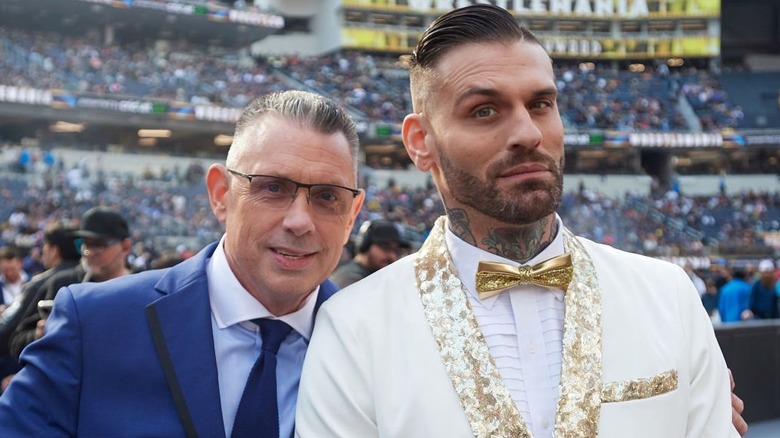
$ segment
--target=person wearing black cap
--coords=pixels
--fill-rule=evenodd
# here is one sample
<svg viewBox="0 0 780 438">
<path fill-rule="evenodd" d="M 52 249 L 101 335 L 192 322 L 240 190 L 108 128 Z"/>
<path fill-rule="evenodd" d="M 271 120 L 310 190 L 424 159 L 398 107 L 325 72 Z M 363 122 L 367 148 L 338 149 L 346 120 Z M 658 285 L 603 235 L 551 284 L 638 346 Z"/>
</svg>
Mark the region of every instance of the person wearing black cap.
<svg viewBox="0 0 780 438">
<path fill-rule="evenodd" d="M 76 243 L 82 254 L 82 263 L 86 272 L 82 281 L 100 282 L 131 273 L 127 264 L 127 258 L 132 246 L 128 224 L 118 212 L 104 207 L 96 207 L 87 211 L 82 218 L 79 230 L 74 233 L 77 238 Z"/>
<path fill-rule="evenodd" d="M 85 282 L 100 282 L 130 274 L 126 260 L 132 245 L 128 224 L 120 214 L 114 210 L 103 207 L 94 207 L 85 212 L 81 219 L 79 228 L 72 233 L 73 243 L 82 262 L 68 269 L 64 269 L 54 274 L 40 286 L 39 296 L 46 300 L 53 300 L 60 288 L 73 284 Z M 43 336 L 45 321 L 34 306 L 35 312 L 29 311 L 24 323 L 17 327 L 10 340 L 10 349 L 12 354 L 18 357 L 26 345 Z"/>
<path fill-rule="evenodd" d="M 330 277 L 331 281 L 343 288 L 364 278 L 376 271 L 394 262 L 410 248 L 410 244 L 403 239 L 397 225 L 389 221 L 382 220 L 364 222 L 360 228 L 355 242 L 356 254 L 350 261 L 337 268 Z"/>
</svg>

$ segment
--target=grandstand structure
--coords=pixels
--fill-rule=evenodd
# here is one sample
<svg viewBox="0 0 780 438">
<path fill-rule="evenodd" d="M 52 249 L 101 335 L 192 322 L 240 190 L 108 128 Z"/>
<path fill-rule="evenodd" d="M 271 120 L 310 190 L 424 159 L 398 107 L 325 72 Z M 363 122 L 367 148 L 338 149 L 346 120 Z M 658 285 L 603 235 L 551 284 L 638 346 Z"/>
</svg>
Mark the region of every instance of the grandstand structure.
<svg viewBox="0 0 780 438">
<path fill-rule="evenodd" d="M 16 141 L 31 139 L 42 144 L 96 145 L 122 151 L 137 150 L 181 155 L 222 156 L 240 109 L 253 96 L 285 87 L 310 89 L 340 99 L 359 122 L 366 163 L 373 167 L 402 168 L 410 166 L 399 139 L 400 121 L 410 109 L 407 72 L 396 63 L 398 55 L 410 52 L 420 32 L 440 13 L 473 0 L 327 0 L 234 2 L 141 0 L 6 0 L 0 3 L 0 74 L 0 137 Z M 539 36 L 558 66 L 561 111 L 566 125 L 567 172 L 579 174 L 648 174 L 664 188 L 672 187 L 675 174 L 776 173 L 780 163 L 780 62 L 777 21 L 780 0 L 691 0 L 496 0 Z"/>
<path fill-rule="evenodd" d="M 0 2 L 0 142 L 7 157 L 21 150 L 53 151 L 73 165 L 90 160 L 119 170 L 143 161 L 145 169 L 176 166 L 169 160 L 152 158 L 161 155 L 209 159 L 224 158 L 239 111 L 249 100 L 265 92 L 294 88 L 319 92 L 339 100 L 358 122 L 365 173 L 382 186 L 391 181 L 423 187 L 431 182 L 413 171 L 400 139 L 400 123 L 410 110 L 407 73 L 397 57 L 410 51 L 423 29 L 442 12 L 479 1 L 475 0 L 4 0 Z M 536 32 L 555 62 L 559 89 L 559 105 L 565 125 L 567 191 L 577 191 L 577 185 L 614 196 L 616 190 L 643 191 L 653 188 L 658 196 L 676 188 L 694 195 L 718 193 L 720 182 L 738 175 L 744 179 L 728 179 L 730 190 L 780 190 L 780 0 L 492 0 L 511 11 L 521 23 Z M 722 231 L 690 227 L 670 212 L 687 207 L 642 206 L 635 200 L 621 207 L 690 239 L 716 243 Z M 759 200 L 769 206 L 761 232 L 780 232 L 780 212 L 772 195 Z M 741 205 L 714 214 L 723 221 L 739 212 Z"/>
</svg>

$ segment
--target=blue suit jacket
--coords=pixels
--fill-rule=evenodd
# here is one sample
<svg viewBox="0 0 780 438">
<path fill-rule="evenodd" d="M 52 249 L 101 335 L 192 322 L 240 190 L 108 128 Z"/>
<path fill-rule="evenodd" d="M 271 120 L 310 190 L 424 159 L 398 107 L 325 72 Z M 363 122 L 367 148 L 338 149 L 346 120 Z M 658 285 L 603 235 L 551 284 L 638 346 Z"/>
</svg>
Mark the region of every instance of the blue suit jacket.
<svg viewBox="0 0 780 438">
<path fill-rule="evenodd" d="M 109 282 L 76 284 L 62 289 L 57 294 L 53 313 L 47 323 L 47 335 L 26 347 L 20 358 L 24 367 L 0 399 L 0 437 L 78 436 L 83 437 L 166 437 L 183 436 L 224 437 L 207 283 L 206 265 L 216 246 L 215 242 L 192 258 L 172 268 L 122 277 Z M 316 309 L 338 289 L 327 280 L 321 286 Z"/>
</svg>

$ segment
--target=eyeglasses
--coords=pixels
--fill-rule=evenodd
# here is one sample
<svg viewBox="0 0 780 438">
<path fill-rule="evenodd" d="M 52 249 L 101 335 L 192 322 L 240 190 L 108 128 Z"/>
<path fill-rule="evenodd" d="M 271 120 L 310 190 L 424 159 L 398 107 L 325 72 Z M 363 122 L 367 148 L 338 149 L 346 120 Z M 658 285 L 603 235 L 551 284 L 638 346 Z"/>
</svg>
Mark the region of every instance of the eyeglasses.
<svg viewBox="0 0 780 438">
<path fill-rule="evenodd" d="M 74 240 L 75 245 L 77 250 L 84 256 L 88 256 L 93 253 L 105 250 L 108 247 L 121 242 L 121 239 L 94 239 L 86 240 L 82 238 L 79 238 Z"/>
<path fill-rule="evenodd" d="M 315 214 L 326 216 L 338 216 L 347 214 L 353 202 L 354 198 L 360 194 L 360 190 L 333 184 L 304 184 L 285 178 L 266 175 L 247 174 L 231 169 L 226 169 L 233 174 L 245 178 L 249 181 L 251 196 L 259 203 L 268 208 L 278 210 L 284 210 L 290 207 L 294 201 L 300 188 L 307 188 L 307 201 Z"/>
</svg>

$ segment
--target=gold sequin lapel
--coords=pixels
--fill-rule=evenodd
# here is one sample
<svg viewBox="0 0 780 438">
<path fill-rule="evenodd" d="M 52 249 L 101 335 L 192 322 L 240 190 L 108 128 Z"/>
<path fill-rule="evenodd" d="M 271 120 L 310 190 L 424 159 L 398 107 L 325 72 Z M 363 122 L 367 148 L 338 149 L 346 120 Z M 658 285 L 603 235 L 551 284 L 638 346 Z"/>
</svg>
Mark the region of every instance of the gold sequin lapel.
<svg viewBox="0 0 780 438">
<path fill-rule="evenodd" d="M 528 438 L 532 437 L 503 382 L 471 308 L 464 288 L 452 263 L 444 238 L 446 221 L 443 217 L 438 219 L 433 229 L 417 255 L 415 267 L 418 288 L 423 307 L 444 364 L 475 436 L 495 438 Z M 595 270 L 588 254 L 573 234 L 564 228 L 564 247 L 572 256 L 574 275 L 564 299 L 566 307 L 563 342 L 563 362 L 555 430 L 555 437 L 597 437 L 600 408 L 601 370 L 600 317 L 601 313 L 600 296 Z"/>
</svg>

